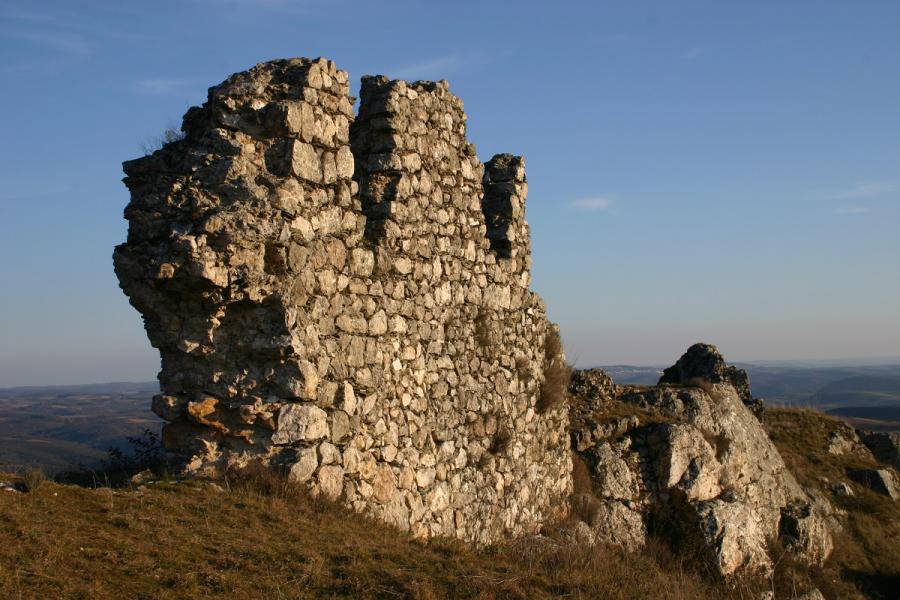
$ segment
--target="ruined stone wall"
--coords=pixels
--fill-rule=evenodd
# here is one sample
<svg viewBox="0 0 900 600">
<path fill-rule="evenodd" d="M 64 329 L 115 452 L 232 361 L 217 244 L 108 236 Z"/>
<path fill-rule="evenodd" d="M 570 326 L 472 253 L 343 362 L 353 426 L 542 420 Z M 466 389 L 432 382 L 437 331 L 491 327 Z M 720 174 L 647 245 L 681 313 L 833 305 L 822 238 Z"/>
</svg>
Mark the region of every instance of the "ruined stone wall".
<svg viewBox="0 0 900 600">
<path fill-rule="evenodd" d="M 545 362 L 545 338 L 553 333 L 540 298 L 529 290 L 531 259 L 523 206 L 527 188 L 522 158 L 500 154 L 483 166 L 468 141 L 462 103 L 444 83 L 391 81 L 382 77 L 363 78 L 359 115 L 354 119 L 347 74 L 325 60 L 292 59 L 261 64 L 210 89 L 207 103 L 184 115 L 185 139 L 124 165 L 132 197 L 125 214 L 130 223 L 128 241 L 115 249 L 115 266 L 123 289 L 143 316 L 149 338 L 162 355 L 161 392 L 153 407 L 168 422 L 163 433 L 167 448 L 185 455 L 188 469 L 201 474 L 260 460 L 283 468 L 315 492 L 424 536 L 447 535 L 483 543 L 532 530 L 561 513 L 572 487 L 565 406 L 538 411 Z"/>
</svg>

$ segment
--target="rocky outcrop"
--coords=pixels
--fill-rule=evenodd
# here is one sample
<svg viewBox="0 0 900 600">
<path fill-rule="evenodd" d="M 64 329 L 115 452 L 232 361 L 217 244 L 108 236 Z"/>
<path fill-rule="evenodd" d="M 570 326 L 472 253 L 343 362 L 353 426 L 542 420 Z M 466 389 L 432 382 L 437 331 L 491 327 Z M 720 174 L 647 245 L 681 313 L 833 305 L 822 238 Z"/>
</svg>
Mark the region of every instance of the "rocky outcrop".
<svg viewBox="0 0 900 600">
<path fill-rule="evenodd" d="M 182 139 L 124 166 L 131 200 L 124 213 L 129 222 L 128 240 L 115 249 L 114 263 L 122 288 L 143 317 L 148 337 L 161 354 L 161 394 L 153 400 L 154 411 L 169 422 L 162 435 L 168 449 L 182 454 L 189 472 L 206 473 L 259 461 L 281 468 L 315 492 L 422 536 L 445 535 L 486 543 L 507 535 L 532 532 L 562 511 L 572 488 L 565 405 L 538 409 L 545 365 L 563 362 L 561 351 L 544 343 L 555 335 L 540 298 L 529 290 L 531 258 L 524 204 L 527 188 L 523 159 L 500 154 L 483 166 L 466 137 L 466 114 L 445 82 L 403 82 L 380 77 L 363 77 L 359 113 L 353 114 L 348 75 L 326 60 L 291 59 L 263 63 L 210 89 L 207 102 L 186 112 Z"/>
<path fill-rule="evenodd" d="M 900 470 L 900 433 L 894 432 L 875 432 L 859 430 L 860 439 L 871 452 L 876 459 L 881 462 L 896 469 Z"/>
<path fill-rule="evenodd" d="M 703 343 L 697 343 L 690 347 L 682 357 L 672 366 L 664 370 L 663 374 L 659 380 L 659 384 L 672 384 L 691 385 L 696 381 L 702 381 L 713 384 L 722 383 L 727 383 L 733 388 L 740 399 L 759 418 L 765 409 L 762 400 L 753 397 L 750 388 L 749 377 L 745 370 L 726 364 L 723 358 L 715 346 Z"/>
<path fill-rule="evenodd" d="M 855 469 L 848 472 L 852 479 L 874 491 L 889 497 L 893 500 L 900 500 L 900 484 L 892 471 L 888 469 Z"/>
<path fill-rule="evenodd" d="M 744 372 L 727 366 L 714 346 L 693 345 L 675 365 L 665 371 L 661 384 L 655 387 L 616 386 L 599 370 L 574 374 L 573 381 L 572 443 L 580 459 L 587 465 L 593 483 L 589 498 L 580 498 L 582 505 L 594 503 L 586 521 L 594 530 L 596 539 L 634 547 L 644 541 L 648 532 L 697 540 L 720 573 L 727 576 L 740 570 L 767 571 L 773 566 L 767 549 L 769 540 L 778 538 L 803 561 L 820 565 L 832 551 L 830 507 L 826 501 L 800 488 L 745 400 L 752 398 Z"/>
</svg>

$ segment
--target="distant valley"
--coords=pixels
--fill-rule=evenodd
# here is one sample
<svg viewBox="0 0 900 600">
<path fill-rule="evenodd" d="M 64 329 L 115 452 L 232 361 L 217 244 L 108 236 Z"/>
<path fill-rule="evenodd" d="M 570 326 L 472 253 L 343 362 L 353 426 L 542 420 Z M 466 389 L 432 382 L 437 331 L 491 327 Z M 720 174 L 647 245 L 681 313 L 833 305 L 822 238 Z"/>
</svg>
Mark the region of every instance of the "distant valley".
<svg viewBox="0 0 900 600">
<path fill-rule="evenodd" d="M 151 397 L 158 392 L 158 382 L 144 382 L 42 387 L 27 387 L 0 389 L 0 471 L 14 471 L 26 465 L 38 465 L 51 475 L 83 465 L 92 468 L 107 456 L 107 449 L 111 447 L 128 450 L 127 436 L 140 436 L 146 428 L 158 433 L 162 422 L 150 409 Z"/>
</svg>

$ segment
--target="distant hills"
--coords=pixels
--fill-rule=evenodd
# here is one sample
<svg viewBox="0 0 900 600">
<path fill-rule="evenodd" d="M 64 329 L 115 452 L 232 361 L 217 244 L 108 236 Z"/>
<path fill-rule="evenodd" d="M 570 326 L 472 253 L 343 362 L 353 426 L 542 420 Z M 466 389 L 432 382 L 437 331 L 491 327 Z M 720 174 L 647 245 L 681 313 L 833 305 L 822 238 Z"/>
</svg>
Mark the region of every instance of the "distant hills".
<svg viewBox="0 0 900 600">
<path fill-rule="evenodd" d="M 127 436 L 139 436 L 146 428 L 158 432 L 161 425 L 160 419 L 150 411 L 151 397 L 158 392 L 158 382 L 141 382 L 39 387 L 24 387 L 0 389 L 0 471 L 12 471 L 27 465 L 39 465 L 49 473 L 55 473 L 83 465 L 94 466 L 107 456 L 106 450 L 111 447 L 127 450 Z"/>
</svg>

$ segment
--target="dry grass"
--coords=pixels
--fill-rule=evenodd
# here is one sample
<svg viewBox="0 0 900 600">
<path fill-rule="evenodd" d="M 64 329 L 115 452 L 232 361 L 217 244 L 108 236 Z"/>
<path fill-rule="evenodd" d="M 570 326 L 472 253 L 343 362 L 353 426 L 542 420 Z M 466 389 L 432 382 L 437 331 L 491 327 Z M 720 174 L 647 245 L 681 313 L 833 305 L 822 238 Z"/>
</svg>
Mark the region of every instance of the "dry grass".
<svg viewBox="0 0 900 600">
<path fill-rule="evenodd" d="M 234 473 L 228 490 L 201 482 L 159 483 L 138 490 L 90 489 L 47 482 L 31 494 L 0 494 L 0 596 L 7 598 L 398 598 L 421 599 L 466 598 L 497 599 L 586 598 L 633 599 L 647 598 L 680 599 L 748 597 L 706 581 L 677 563 L 660 564 L 651 554 L 634 555 L 611 549 L 582 547 L 567 543 L 560 537 L 529 538 L 477 552 L 455 541 L 437 540 L 425 544 L 411 540 L 406 535 L 327 503 L 314 501 L 292 490 L 289 495 L 252 475 L 243 484 Z"/>
<path fill-rule="evenodd" d="M 500 425 L 498 429 L 491 439 L 491 443 L 488 449 L 488 452 L 493 455 L 503 455 L 508 449 L 512 439 L 512 434 L 506 426 Z"/>
<path fill-rule="evenodd" d="M 642 599 L 757 599 L 759 582 L 739 581 L 727 587 L 704 574 L 694 554 L 676 551 L 654 539 L 640 555 L 603 547 L 592 548 L 566 542 L 566 535 L 559 530 L 477 551 L 455 541 L 438 540 L 422 544 L 397 531 L 330 504 L 312 499 L 277 476 L 253 466 L 229 473 L 217 486 L 202 482 L 162 482 L 139 489 L 88 489 L 45 481 L 28 494 L 0 493 L 0 598 L 207 598 L 230 597 L 310 598 L 507 599 L 577 598 Z M 837 539 L 835 555 L 819 573 L 791 563 L 787 552 L 775 552 L 779 562 L 772 585 L 778 598 L 791 598 L 815 585 L 829 598 L 861 598 L 860 589 L 871 598 L 896 598 L 900 568 L 900 518 L 896 504 L 851 482 L 855 497 L 830 499 L 848 513 L 845 530 Z M 827 489 L 820 477 L 845 480 L 844 469 L 866 465 L 866 460 L 826 455 L 827 435 L 834 421 L 812 412 L 769 410 L 765 422 L 787 462 L 805 484 Z M 578 486 L 590 488 L 590 479 L 581 472 Z"/>
<path fill-rule="evenodd" d="M 865 597 L 884 600 L 897 598 L 900 587 L 900 504 L 874 492 L 850 480 L 846 471 L 856 468 L 870 468 L 878 466 L 871 458 L 855 455 L 836 456 L 828 453 L 828 434 L 842 425 L 840 421 L 811 410 L 770 408 L 765 411 L 764 424 L 789 468 L 802 485 L 819 490 L 837 509 L 845 511 L 844 530 L 835 537 L 835 552 L 822 571 L 809 571 L 798 567 L 780 569 L 783 579 L 812 580 L 828 598 L 854 598 Z M 855 496 L 843 497 L 832 494 L 828 486 L 837 481 L 848 482 Z"/>
<path fill-rule="evenodd" d="M 47 478 L 42 469 L 30 466 L 27 466 L 22 472 L 21 478 L 24 488 L 28 492 L 32 492 L 36 491 L 46 482 Z"/>
<path fill-rule="evenodd" d="M 545 337 L 544 360 L 544 380 L 542 384 L 539 398 L 536 407 L 537 413 L 543 413 L 565 404 L 568 396 L 568 388 L 571 378 L 571 368 L 566 363 L 559 331 L 554 327 L 550 327 Z"/>
</svg>

